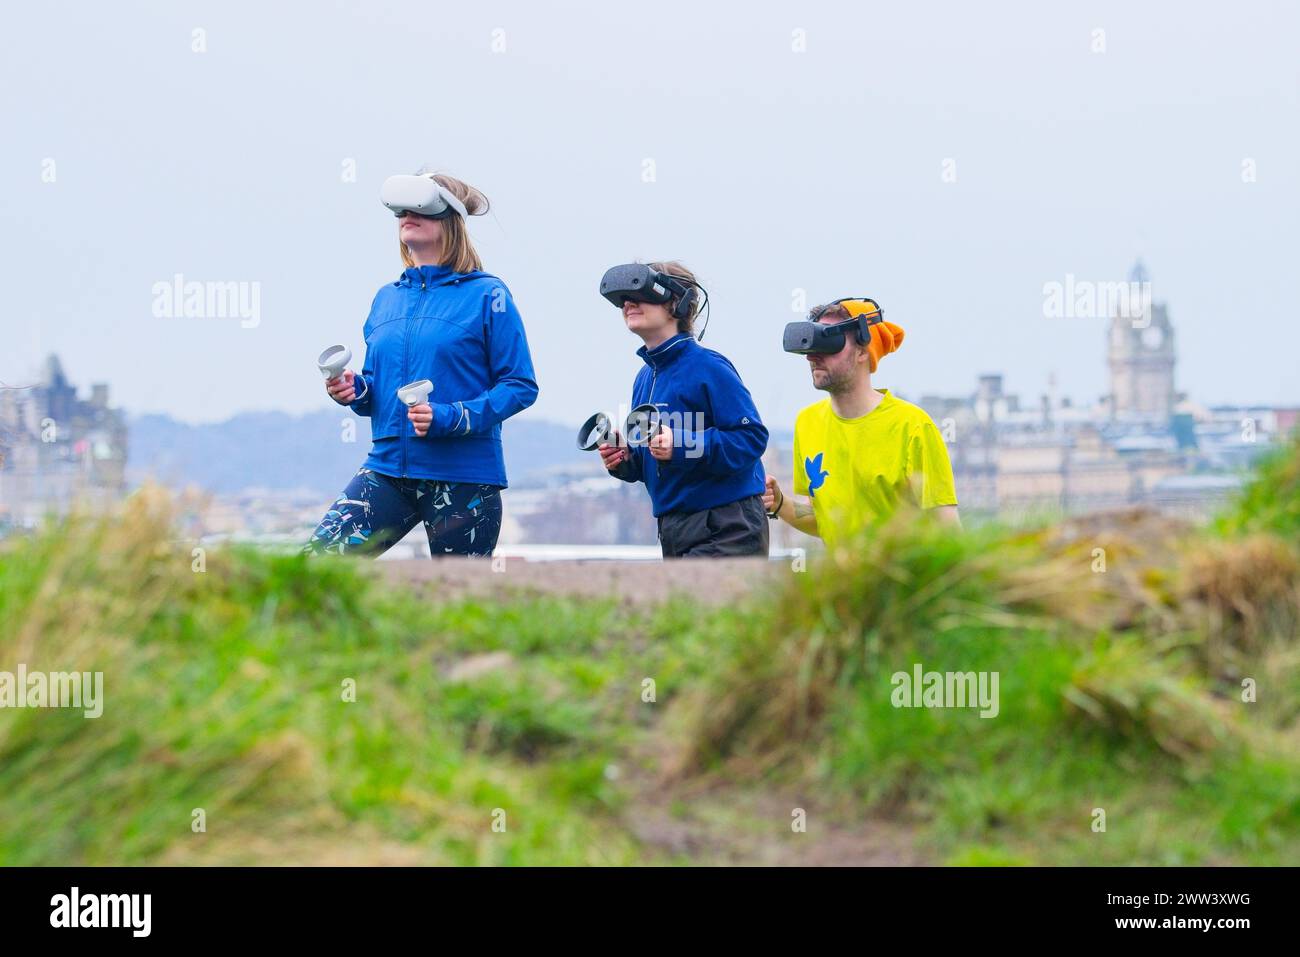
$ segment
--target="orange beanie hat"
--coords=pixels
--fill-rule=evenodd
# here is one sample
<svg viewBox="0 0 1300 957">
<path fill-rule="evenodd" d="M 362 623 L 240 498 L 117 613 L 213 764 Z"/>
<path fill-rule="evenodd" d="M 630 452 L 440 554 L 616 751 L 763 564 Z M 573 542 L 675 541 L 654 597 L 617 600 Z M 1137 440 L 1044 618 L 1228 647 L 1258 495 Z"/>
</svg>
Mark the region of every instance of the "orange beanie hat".
<svg viewBox="0 0 1300 957">
<path fill-rule="evenodd" d="M 900 327 L 882 319 L 870 326 L 870 340 L 868 347 L 870 362 L 870 372 L 875 373 L 880 359 L 884 356 L 896 351 L 902 344 L 904 337 L 904 330 Z M 863 315 L 870 317 L 884 312 L 877 303 L 869 299 L 846 300 L 841 303 L 850 316 L 856 318 Z"/>
</svg>

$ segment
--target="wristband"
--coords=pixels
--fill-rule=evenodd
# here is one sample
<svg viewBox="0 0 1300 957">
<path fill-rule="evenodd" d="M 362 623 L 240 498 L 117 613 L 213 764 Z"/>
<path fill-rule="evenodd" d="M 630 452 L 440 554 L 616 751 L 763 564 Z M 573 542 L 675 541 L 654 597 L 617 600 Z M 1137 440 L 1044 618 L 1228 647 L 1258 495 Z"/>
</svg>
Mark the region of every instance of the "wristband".
<svg viewBox="0 0 1300 957">
<path fill-rule="evenodd" d="M 778 489 L 781 496 L 779 501 L 772 512 L 768 512 L 767 515 L 770 519 L 777 519 L 784 504 L 784 494 Z"/>
</svg>

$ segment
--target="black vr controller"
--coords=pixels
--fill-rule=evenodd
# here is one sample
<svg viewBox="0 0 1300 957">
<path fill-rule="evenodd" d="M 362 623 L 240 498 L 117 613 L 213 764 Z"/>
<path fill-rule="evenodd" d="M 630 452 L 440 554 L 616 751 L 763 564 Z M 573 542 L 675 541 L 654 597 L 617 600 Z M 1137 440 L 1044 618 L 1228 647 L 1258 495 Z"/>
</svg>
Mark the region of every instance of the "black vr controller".
<svg viewBox="0 0 1300 957">
<path fill-rule="evenodd" d="M 883 321 L 883 310 L 877 303 L 865 297 L 850 297 L 827 304 L 818 314 L 844 301 L 869 302 L 875 310 L 837 323 L 824 324 L 816 321 L 798 321 L 787 324 L 783 337 L 783 349 L 787 352 L 804 355 L 813 354 L 838 354 L 843 348 L 848 334 L 853 331 L 858 344 L 867 344 L 870 340 L 870 326 Z"/>
<path fill-rule="evenodd" d="M 609 440 L 611 429 L 611 423 L 607 414 L 599 412 L 589 417 L 580 429 L 577 438 L 577 448 L 582 451 L 595 451 L 601 443 Z"/>
<path fill-rule="evenodd" d="M 651 404 L 642 404 L 633 409 L 626 420 L 624 434 L 627 445 L 632 447 L 646 445 L 660 429 L 660 415 L 657 407 Z M 582 451 L 596 451 L 600 444 L 611 440 L 612 424 L 609 416 L 601 411 L 589 417 L 580 429 L 577 438 L 577 448 Z"/>
</svg>

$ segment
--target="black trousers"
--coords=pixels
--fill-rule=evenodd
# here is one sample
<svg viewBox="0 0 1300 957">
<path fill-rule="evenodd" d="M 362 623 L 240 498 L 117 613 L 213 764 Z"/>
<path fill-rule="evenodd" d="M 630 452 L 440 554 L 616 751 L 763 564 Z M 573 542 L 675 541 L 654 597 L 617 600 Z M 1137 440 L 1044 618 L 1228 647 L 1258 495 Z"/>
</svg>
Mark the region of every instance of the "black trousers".
<svg viewBox="0 0 1300 957">
<path fill-rule="evenodd" d="M 666 514 L 658 518 L 659 539 L 664 558 L 752 556 L 768 557 L 769 544 L 769 523 L 760 496 L 756 495 L 728 504 L 695 512 Z"/>
<path fill-rule="evenodd" d="M 339 554 L 357 552 L 377 557 L 401 539 L 419 522 L 423 522 L 433 558 L 448 555 L 491 556 L 501 528 L 502 508 L 500 489 L 494 486 L 392 477 L 362 467 L 321 520 L 303 552 Z"/>
</svg>

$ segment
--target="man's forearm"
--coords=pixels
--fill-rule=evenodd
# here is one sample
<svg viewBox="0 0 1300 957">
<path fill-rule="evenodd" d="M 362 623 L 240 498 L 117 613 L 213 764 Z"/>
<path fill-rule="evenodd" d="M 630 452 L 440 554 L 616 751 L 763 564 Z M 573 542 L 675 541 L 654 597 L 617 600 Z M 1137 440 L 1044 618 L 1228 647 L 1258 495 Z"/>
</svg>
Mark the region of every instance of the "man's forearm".
<svg viewBox="0 0 1300 957">
<path fill-rule="evenodd" d="M 800 531 L 813 536 L 820 537 L 817 521 L 813 507 L 810 502 L 796 500 L 792 495 L 784 498 L 777 515 L 788 524 Z"/>
</svg>

